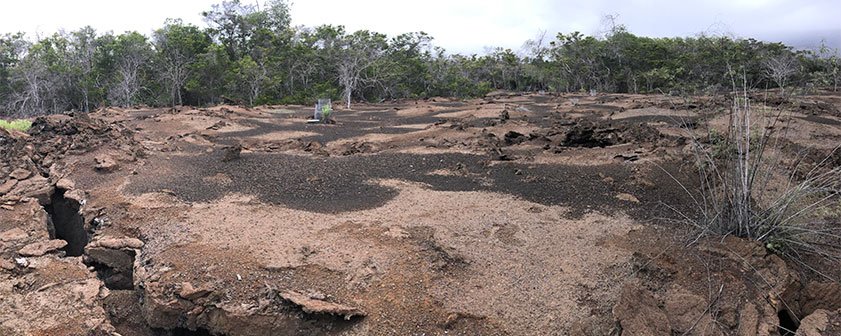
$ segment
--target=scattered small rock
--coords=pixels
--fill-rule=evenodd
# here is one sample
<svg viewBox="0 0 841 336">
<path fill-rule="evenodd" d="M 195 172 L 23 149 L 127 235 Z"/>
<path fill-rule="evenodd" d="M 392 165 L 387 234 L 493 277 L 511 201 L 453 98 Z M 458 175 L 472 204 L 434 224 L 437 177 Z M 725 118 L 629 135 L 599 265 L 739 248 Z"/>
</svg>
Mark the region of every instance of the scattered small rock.
<svg viewBox="0 0 841 336">
<path fill-rule="evenodd" d="M 17 180 L 23 180 L 31 176 L 32 174 L 31 172 L 27 170 L 22 168 L 18 168 L 13 171 L 9 176 Z"/>
<path fill-rule="evenodd" d="M 208 130 L 218 130 L 230 124 L 223 120 L 221 120 L 206 128 Z"/>
<path fill-rule="evenodd" d="M 626 201 L 634 203 L 640 203 L 639 199 L 637 198 L 633 195 L 625 193 L 620 193 L 616 195 L 616 198 L 623 201 Z"/>
<path fill-rule="evenodd" d="M 26 232 L 19 228 L 12 228 L 14 229 L 7 230 L 1 233 L 0 234 L 0 241 L 7 242 L 21 240 L 28 238 L 30 236 Z"/>
<path fill-rule="evenodd" d="M 191 283 L 187 282 L 183 282 L 181 285 L 181 289 L 178 294 L 181 297 L 188 300 L 194 300 L 206 296 L 212 292 L 212 290 L 203 287 L 195 288 Z"/>
<path fill-rule="evenodd" d="M 97 171 L 104 172 L 112 172 L 118 168 L 118 163 L 112 158 L 108 155 L 102 154 L 95 157 L 95 161 L 96 163 L 94 167 Z"/>
<path fill-rule="evenodd" d="M 237 144 L 237 145 L 225 147 L 221 150 L 223 150 L 223 155 L 222 162 L 228 162 L 236 160 L 240 158 L 242 147 L 241 145 Z"/>
<path fill-rule="evenodd" d="M 309 295 L 294 291 L 287 291 L 280 294 L 282 298 L 296 305 L 300 306 L 305 313 L 316 314 L 327 314 L 343 316 L 346 321 L 356 316 L 366 316 L 366 313 L 355 307 L 329 302 L 319 299 L 313 298 Z"/>
<path fill-rule="evenodd" d="M 57 181 L 56 186 L 56 187 L 61 189 L 68 190 L 75 189 L 75 183 L 71 180 L 67 178 L 62 178 Z"/>
<path fill-rule="evenodd" d="M 17 185 L 18 181 L 14 179 L 10 179 L 5 182 L 6 183 L 0 184 L 0 195 L 4 195 L 8 193 Z"/>
<path fill-rule="evenodd" d="M 0 269 L 7 270 L 5 271 L 10 271 L 16 268 L 16 264 L 15 263 L 4 258 L 5 259 L 0 259 Z"/>
<path fill-rule="evenodd" d="M 361 142 L 353 141 L 351 142 L 345 143 L 339 146 L 338 150 L 340 155 L 346 156 L 363 153 L 369 153 L 375 151 L 375 147 L 371 143 L 367 142 Z"/>
<path fill-rule="evenodd" d="M 58 250 L 67 246 L 67 242 L 63 240 L 57 239 L 53 239 L 55 240 L 42 241 L 30 244 L 25 246 L 17 252 L 21 255 L 28 257 L 34 257 L 41 256 L 53 251 Z"/>
<path fill-rule="evenodd" d="M 403 228 L 395 226 L 393 226 L 388 228 L 388 230 L 383 234 L 385 235 L 392 238 L 400 239 L 404 239 L 409 237 L 409 233 L 404 230 Z"/>
<path fill-rule="evenodd" d="M 29 263 L 27 259 L 25 258 L 15 258 L 14 260 L 16 265 L 20 266 L 21 267 L 28 267 L 29 265 Z"/>
<path fill-rule="evenodd" d="M 500 114 L 500 120 L 504 122 L 510 119 L 510 115 L 508 110 L 507 109 L 503 109 L 503 110 Z"/>
<path fill-rule="evenodd" d="M 90 243 L 89 244 L 90 247 L 99 247 L 113 249 L 121 249 L 125 248 L 138 249 L 142 248 L 145 244 L 140 240 L 135 238 L 123 237 L 125 238 L 109 237 L 101 237 Z"/>
</svg>

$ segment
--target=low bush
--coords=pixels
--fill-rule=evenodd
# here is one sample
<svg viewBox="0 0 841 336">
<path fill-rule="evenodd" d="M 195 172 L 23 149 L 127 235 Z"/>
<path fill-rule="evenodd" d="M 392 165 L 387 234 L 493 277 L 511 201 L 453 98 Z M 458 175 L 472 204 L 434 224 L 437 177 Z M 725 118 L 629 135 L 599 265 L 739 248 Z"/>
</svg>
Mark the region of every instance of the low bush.
<svg viewBox="0 0 841 336">
<path fill-rule="evenodd" d="M 32 123 L 31 121 L 25 119 L 21 119 L 9 121 L 0 119 L 0 127 L 9 130 L 14 130 L 18 131 L 25 132 L 31 127 Z"/>
</svg>

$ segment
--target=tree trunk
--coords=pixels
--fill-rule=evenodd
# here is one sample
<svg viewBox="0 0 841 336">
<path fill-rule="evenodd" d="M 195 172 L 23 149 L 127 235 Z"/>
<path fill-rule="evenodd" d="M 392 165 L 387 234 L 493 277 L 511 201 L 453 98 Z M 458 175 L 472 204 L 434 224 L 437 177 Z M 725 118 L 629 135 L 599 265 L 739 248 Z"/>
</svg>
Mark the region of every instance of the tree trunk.
<svg viewBox="0 0 841 336">
<path fill-rule="evenodd" d="M 84 96 L 84 111 L 86 112 L 90 112 L 89 103 L 89 96 L 88 89 L 85 89 L 83 94 Z"/>
<path fill-rule="evenodd" d="M 351 90 L 350 88 L 346 88 L 346 105 L 348 110 L 352 109 L 351 108 Z"/>
</svg>

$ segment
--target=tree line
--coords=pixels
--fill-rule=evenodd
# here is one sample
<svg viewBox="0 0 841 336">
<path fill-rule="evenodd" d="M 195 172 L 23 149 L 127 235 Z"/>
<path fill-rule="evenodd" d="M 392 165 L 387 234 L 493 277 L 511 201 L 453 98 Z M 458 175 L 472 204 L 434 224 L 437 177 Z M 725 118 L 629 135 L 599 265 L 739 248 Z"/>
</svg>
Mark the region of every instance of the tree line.
<svg viewBox="0 0 841 336">
<path fill-rule="evenodd" d="M 289 7 L 285 0 L 269 0 L 262 6 L 227 0 L 202 13 L 208 28 L 203 28 L 171 18 L 149 36 L 134 32 L 100 34 L 90 27 L 59 33 L 30 42 L 22 33 L 0 35 L 0 116 L 25 116 L 63 112 L 68 110 L 87 111 L 106 106 L 127 106 L 207 105 L 230 103 L 246 105 L 298 103 L 309 104 L 321 96 L 341 100 L 349 106 L 352 101 L 371 101 L 438 96 L 477 97 L 494 90 L 568 92 L 588 92 L 708 94 L 728 90 L 735 74 L 753 88 L 826 87 L 837 89 L 841 67 L 837 50 L 795 51 L 784 44 L 716 36 L 657 38 L 636 36 L 620 25 L 611 27 L 603 36 L 588 36 L 577 32 L 547 37 L 545 33 L 525 42 L 521 50 L 494 48 L 481 55 L 451 54 L 432 44 L 433 38 L 420 31 L 391 37 L 366 30 L 347 32 L 343 26 L 291 27 Z"/>
</svg>

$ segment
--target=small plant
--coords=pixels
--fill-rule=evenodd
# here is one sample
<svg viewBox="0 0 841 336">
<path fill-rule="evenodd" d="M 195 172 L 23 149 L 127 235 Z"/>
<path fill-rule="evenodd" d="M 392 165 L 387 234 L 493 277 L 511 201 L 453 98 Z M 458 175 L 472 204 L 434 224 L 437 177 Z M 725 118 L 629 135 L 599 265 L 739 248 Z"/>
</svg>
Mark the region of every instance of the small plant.
<svg viewBox="0 0 841 336">
<path fill-rule="evenodd" d="M 710 129 L 708 136 L 708 141 L 710 146 L 711 156 L 714 158 L 723 158 L 730 153 L 735 151 L 735 149 L 728 140 L 726 136 L 720 132 L 714 129 Z"/>
<path fill-rule="evenodd" d="M 708 141 L 710 148 L 712 158 L 717 159 L 725 159 L 730 156 L 739 155 L 737 144 L 726 134 L 724 134 L 714 129 L 710 129 L 708 136 Z M 762 142 L 762 139 L 765 134 L 752 130 L 749 141 L 749 150 L 755 153 L 760 149 L 759 147 Z"/>
<path fill-rule="evenodd" d="M 28 120 L 24 119 L 20 119 L 16 120 L 8 121 L 0 119 L 0 127 L 9 130 L 14 130 L 16 131 L 25 132 L 31 128 L 32 122 Z"/>
<path fill-rule="evenodd" d="M 322 119 L 324 123 L 328 123 L 330 119 L 330 115 L 332 114 L 332 108 L 330 103 L 322 105 L 322 111 L 321 109 L 322 115 Z"/>
</svg>

